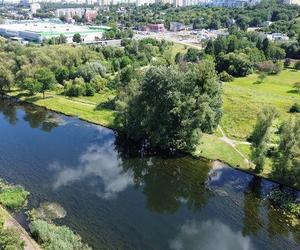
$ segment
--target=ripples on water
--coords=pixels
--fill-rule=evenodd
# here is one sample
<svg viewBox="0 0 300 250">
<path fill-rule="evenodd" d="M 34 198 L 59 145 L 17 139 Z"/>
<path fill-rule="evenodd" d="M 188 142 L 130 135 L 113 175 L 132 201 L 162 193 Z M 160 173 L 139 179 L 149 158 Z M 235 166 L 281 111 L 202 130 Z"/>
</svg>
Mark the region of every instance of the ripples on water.
<svg viewBox="0 0 300 250">
<path fill-rule="evenodd" d="M 282 211 L 274 209 L 266 198 L 267 194 L 278 185 L 233 169 L 218 163 L 213 166 L 207 161 L 194 159 L 187 156 L 178 156 L 170 158 L 157 156 L 145 156 L 145 152 L 141 153 L 138 146 L 130 143 L 111 130 L 30 106 L 22 106 L 7 100 L 0 100 L 0 177 L 12 182 L 24 185 L 31 193 L 29 208 L 38 207 L 40 203 L 47 201 L 59 203 L 67 212 L 66 217 L 55 222 L 67 225 L 80 234 L 84 240 L 96 249 L 173 249 L 178 250 L 215 249 L 236 250 L 261 249 L 299 249 L 300 237 L 299 229 L 291 225 Z M 24 214 L 19 214 L 18 219 L 24 224 Z"/>
</svg>

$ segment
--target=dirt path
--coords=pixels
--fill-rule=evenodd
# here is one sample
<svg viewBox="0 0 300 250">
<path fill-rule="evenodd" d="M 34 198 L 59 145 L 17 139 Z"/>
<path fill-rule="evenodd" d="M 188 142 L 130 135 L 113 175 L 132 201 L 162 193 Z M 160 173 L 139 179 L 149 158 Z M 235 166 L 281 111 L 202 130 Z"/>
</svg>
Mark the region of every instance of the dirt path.
<svg viewBox="0 0 300 250">
<path fill-rule="evenodd" d="M 239 141 L 233 140 L 227 137 L 225 133 L 219 124 L 218 128 L 220 131 L 222 135 L 221 139 L 220 137 L 219 139 L 230 145 L 237 153 L 241 155 L 246 163 L 251 164 L 251 162 L 241 151 L 236 148 L 236 145 L 241 144 L 251 145 L 252 144 L 246 141 Z"/>
<path fill-rule="evenodd" d="M 27 250 L 41 250 L 42 248 L 33 240 L 22 226 L 7 212 L 6 219 L 4 224 L 4 228 L 11 229 L 15 230 L 20 236 L 20 237 L 25 243 L 24 249 Z M 4 209 L 3 207 L 2 209 Z"/>
</svg>

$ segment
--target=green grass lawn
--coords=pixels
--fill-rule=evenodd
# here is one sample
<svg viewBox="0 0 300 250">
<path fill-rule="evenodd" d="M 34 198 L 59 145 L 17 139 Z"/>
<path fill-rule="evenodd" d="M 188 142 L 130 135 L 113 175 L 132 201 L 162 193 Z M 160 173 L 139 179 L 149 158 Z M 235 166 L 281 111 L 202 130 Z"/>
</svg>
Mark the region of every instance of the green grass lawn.
<svg viewBox="0 0 300 250">
<path fill-rule="evenodd" d="M 277 107 L 280 113 L 280 120 L 287 119 L 290 115 L 288 112 L 292 104 L 296 102 L 300 102 L 300 94 L 295 93 L 293 90 L 293 84 L 298 81 L 300 81 L 300 71 L 296 71 L 291 69 L 287 69 L 282 71 L 279 75 L 268 76 L 263 83 L 259 84 L 257 82 L 257 75 L 253 74 L 247 77 L 241 78 L 236 78 L 233 82 L 225 83 L 224 86 L 224 115 L 221 122 L 221 125 L 228 137 L 240 140 L 245 140 L 251 133 L 255 124 L 257 115 L 263 106 L 270 105 Z"/>
<path fill-rule="evenodd" d="M 235 167 L 239 167 L 245 169 L 249 169 L 250 165 L 246 162 L 242 156 L 236 152 L 234 148 L 228 144 L 220 140 L 217 136 L 213 135 L 211 135 L 203 134 L 200 141 L 201 141 L 194 153 L 195 156 L 200 156 L 208 159 L 215 160 L 217 159 L 230 164 L 231 166 Z"/>
<path fill-rule="evenodd" d="M 40 93 L 32 97 L 25 96 L 23 91 L 13 91 L 8 94 L 19 97 L 20 99 L 51 110 L 63 113 L 67 115 L 72 115 L 91 122 L 114 128 L 115 112 L 112 110 L 106 107 L 107 102 L 115 97 L 114 92 L 108 90 L 100 94 L 95 94 L 95 96 L 89 97 L 81 97 L 71 98 L 60 95 L 53 92 L 47 92 L 45 100 Z"/>
</svg>

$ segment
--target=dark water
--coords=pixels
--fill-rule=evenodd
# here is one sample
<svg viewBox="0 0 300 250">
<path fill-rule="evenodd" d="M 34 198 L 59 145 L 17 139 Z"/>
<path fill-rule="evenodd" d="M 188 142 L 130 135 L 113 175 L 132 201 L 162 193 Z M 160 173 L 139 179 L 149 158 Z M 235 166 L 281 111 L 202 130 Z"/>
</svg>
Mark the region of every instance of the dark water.
<svg viewBox="0 0 300 250">
<path fill-rule="evenodd" d="M 67 216 L 56 223 L 66 224 L 82 236 L 84 240 L 96 249 L 192 249 L 216 250 L 279 249 L 299 249 L 300 232 L 288 222 L 282 211 L 274 209 L 265 197 L 276 184 L 258 179 L 252 176 L 225 166 L 212 167 L 211 163 L 186 157 L 177 157 L 169 160 L 159 157 L 140 157 L 141 153 L 131 146 L 126 145 L 126 141 L 109 129 L 92 125 L 74 118 L 70 118 L 28 106 L 17 105 L 11 101 L 0 100 L 0 177 L 12 182 L 23 185 L 31 193 L 29 208 L 39 206 L 40 202 L 48 201 L 60 203 L 67 212 Z"/>
</svg>

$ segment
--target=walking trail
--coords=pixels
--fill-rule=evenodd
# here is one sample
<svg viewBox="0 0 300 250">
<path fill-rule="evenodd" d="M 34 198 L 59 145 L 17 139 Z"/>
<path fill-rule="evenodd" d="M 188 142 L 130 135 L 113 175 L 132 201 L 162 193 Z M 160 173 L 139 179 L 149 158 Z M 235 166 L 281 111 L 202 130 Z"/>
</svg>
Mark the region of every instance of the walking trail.
<svg viewBox="0 0 300 250">
<path fill-rule="evenodd" d="M 246 141 L 241 141 L 233 140 L 227 137 L 221 126 L 219 124 L 218 128 L 220 131 L 222 135 L 221 139 L 220 137 L 219 139 L 230 145 L 236 152 L 242 156 L 245 162 L 251 164 L 251 163 L 247 157 L 239 150 L 238 150 L 236 146 L 240 144 L 251 145 L 251 143 Z"/>
<path fill-rule="evenodd" d="M 30 236 L 27 232 L 3 207 L 0 207 L 0 208 L 6 215 L 6 219 L 4 223 L 4 228 L 9 229 L 11 229 L 17 232 L 20 236 L 20 237 L 24 242 L 25 243 L 24 248 L 26 250 L 42 250 L 42 249 Z"/>
</svg>

